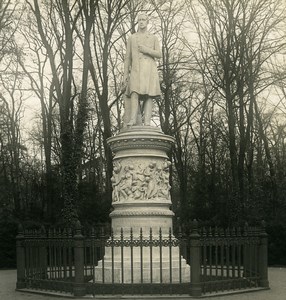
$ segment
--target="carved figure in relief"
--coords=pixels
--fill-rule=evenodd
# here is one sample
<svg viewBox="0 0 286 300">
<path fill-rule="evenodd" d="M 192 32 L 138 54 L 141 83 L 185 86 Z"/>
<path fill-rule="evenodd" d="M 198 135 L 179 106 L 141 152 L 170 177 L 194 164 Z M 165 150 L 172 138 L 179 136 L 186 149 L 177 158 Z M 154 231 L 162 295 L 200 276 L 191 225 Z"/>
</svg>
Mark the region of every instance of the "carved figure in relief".
<svg viewBox="0 0 286 300">
<path fill-rule="evenodd" d="M 149 199 L 153 197 L 156 193 L 156 182 L 154 177 L 154 173 L 155 175 L 157 165 L 156 162 L 151 162 L 144 171 L 145 181 L 146 183 L 144 191 L 144 197 L 145 199 Z"/>
<path fill-rule="evenodd" d="M 133 165 L 129 165 L 131 166 L 125 166 L 124 169 L 124 175 L 120 183 L 120 187 L 119 191 L 126 200 L 129 196 L 132 197 L 132 189 L 133 177 L 132 173 L 134 169 Z"/>
<path fill-rule="evenodd" d="M 113 171 L 113 175 L 111 179 L 112 184 L 113 188 L 113 190 L 112 197 L 114 202 L 120 201 L 119 200 L 119 185 L 121 181 L 121 173 L 122 167 L 120 163 L 121 162 L 115 162 L 114 165 Z"/>
<path fill-rule="evenodd" d="M 162 177 L 163 184 L 163 188 L 161 190 L 162 195 L 167 197 L 169 200 L 170 196 L 170 192 L 171 186 L 169 182 L 169 170 L 171 163 L 170 161 L 166 160 L 165 161 L 163 165 L 163 179 Z"/>
<path fill-rule="evenodd" d="M 134 167 L 133 163 L 123 167 L 119 161 L 115 162 L 114 167 L 114 172 L 112 177 L 113 193 L 113 201 L 115 202 L 123 200 L 149 200 L 159 198 L 170 199 L 169 169 L 170 163 L 167 159 L 163 162 L 159 162 L 151 161 L 148 165 L 140 164 Z"/>
<path fill-rule="evenodd" d="M 144 191 L 145 179 L 143 173 L 142 165 L 139 165 L 135 171 L 134 173 L 133 182 L 133 193 L 134 199 L 138 200 L 142 199 L 142 194 Z"/>
<path fill-rule="evenodd" d="M 169 183 L 169 174 L 167 174 L 164 172 L 161 177 L 159 187 L 160 187 L 158 191 L 158 196 L 161 197 L 159 196 L 169 199 L 170 195 L 170 189 L 171 187 Z"/>
</svg>

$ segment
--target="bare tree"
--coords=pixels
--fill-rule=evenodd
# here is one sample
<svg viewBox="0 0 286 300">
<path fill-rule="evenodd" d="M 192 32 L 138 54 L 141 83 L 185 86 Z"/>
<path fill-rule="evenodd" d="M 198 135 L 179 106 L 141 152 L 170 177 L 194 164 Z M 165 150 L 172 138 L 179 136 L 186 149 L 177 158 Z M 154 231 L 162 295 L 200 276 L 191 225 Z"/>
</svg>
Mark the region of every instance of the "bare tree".
<svg viewBox="0 0 286 300">
<path fill-rule="evenodd" d="M 17 22 L 18 18 L 15 17 L 15 13 L 17 5 L 10 0 L 0 0 L 0 64 L 5 57 L 13 52 L 13 48 L 12 46 L 14 39 L 14 34 L 17 28 Z"/>
<path fill-rule="evenodd" d="M 53 119 L 54 109 L 56 105 L 56 101 L 54 100 L 53 93 L 54 88 L 51 79 L 47 76 L 48 62 L 48 57 L 45 48 L 37 30 L 36 23 L 33 19 L 27 18 L 27 22 L 22 22 L 24 26 L 20 31 L 25 41 L 25 48 L 22 52 L 28 53 L 28 60 L 25 55 L 18 56 L 18 60 L 25 74 L 30 79 L 30 88 L 32 92 L 39 100 L 41 109 L 42 137 L 39 142 L 41 148 L 43 144 L 45 164 L 45 176 L 46 180 L 45 189 L 45 193 L 47 216 L 50 219 L 54 217 L 55 205 L 54 207 L 56 197 L 52 189 L 52 154 L 53 132 Z M 32 59 L 33 63 L 29 63 Z"/>
<path fill-rule="evenodd" d="M 96 101 L 98 101 L 98 106 L 100 118 L 102 122 L 103 132 L 102 130 L 104 154 L 106 161 L 106 190 L 109 203 L 111 203 L 111 191 L 112 189 L 110 180 L 112 175 L 112 154 L 110 149 L 107 144 L 107 139 L 112 136 L 111 109 L 110 103 L 115 103 L 114 98 L 119 99 L 118 93 L 110 88 L 112 73 L 112 67 L 111 60 L 114 60 L 116 45 L 125 33 L 118 32 L 118 29 L 126 16 L 125 8 L 129 2 L 125 0 L 115 1 L 107 0 L 109 1 L 100 1 L 97 8 L 97 17 L 93 25 L 92 32 L 92 40 L 93 46 L 90 50 L 91 58 L 89 68 L 96 95 Z"/>
<path fill-rule="evenodd" d="M 201 57 L 206 67 L 202 71 L 205 78 L 213 87 L 221 99 L 226 102 L 218 102 L 225 109 L 228 127 L 228 142 L 229 155 L 231 163 L 232 179 L 231 187 L 232 193 L 229 207 L 236 218 L 245 206 L 244 201 L 251 191 L 251 182 L 248 186 L 250 187 L 246 195 L 245 184 L 246 180 L 245 175 L 247 170 L 249 175 L 247 179 L 251 180 L 253 153 L 254 114 L 257 97 L 270 83 L 266 75 L 266 64 L 272 56 L 280 50 L 283 45 L 282 36 L 276 35 L 283 18 L 280 1 L 273 0 L 247 1 L 230 0 L 222 2 L 214 0 L 210 1 L 199 0 L 201 7 L 207 16 L 203 18 L 198 9 L 191 5 L 193 19 L 199 32 L 201 49 L 206 49 Z M 274 33 L 275 39 L 270 38 Z"/>
<path fill-rule="evenodd" d="M 190 139 L 191 131 L 191 118 L 200 104 L 200 100 L 194 102 L 194 96 L 197 89 L 196 85 L 193 81 L 193 75 L 190 71 L 190 65 L 192 61 L 192 55 L 186 52 L 187 49 L 184 42 L 184 35 L 187 23 L 185 6 L 184 2 L 179 2 L 170 0 L 161 5 L 156 1 L 150 1 L 151 7 L 154 11 L 152 15 L 154 26 L 162 42 L 162 50 L 163 56 L 160 62 L 159 69 L 161 77 L 161 84 L 162 96 L 156 98 L 157 108 L 157 118 L 159 118 L 161 127 L 164 133 L 174 136 L 176 141 L 172 154 L 175 169 L 170 172 L 174 174 L 173 190 L 173 196 L 174 208 L 182 218 L 186 217 L 190 200 L 189 191 L 190 186 L 189 177 L 191 161 Z M 180 191 L 177 194 L 176 190 Z"/>
<path fill-rule="evenodd" d="M 16 62 L 15 70 L 13 67 L 13 72 L 7 72 L 6 75 L 0 75 L 0 81 L 3 88 L 3 93 L 0 93 L 1 112 L 0 110 L 1 118 L 1 142 L 2 154 L 6 153 L 6 166 L 2 166 L 6 169 L 6 175 L 9 179 L 16 214 L 20 212 L 23 207 L 21 190 L 21 180 L 20 163 L 23 153 L 26 149 L 22 142 L 20 127 L 21 120 L 23 116 L 23 94 L 21 91 L 21 81 L 18 74 L 18 65 Z"/>
<path fill-rule="evenodd" d="M 65 1 L 52 3 L 44 2 L 39 4 L 37 0 L 32 3 L 28 2 L 30 8 L 36 18 L 38 31 L 47 53 L 52 74 L 52 82 L 51 86 L 54 92 L 53 96 L 56 100 L 59 108 L 60 122 L 61 161 L 63 184 L 63 193 L 64 205 L 63 214 L 67 222 L 72 223 L 77 219 L 76 204 L 78 200 L 77 181 L 77 170 L 81 162 L 83 139 L 83 135 L 86 123 L 87 113 L 88 64 L 90 60 L 89 51 L 90 31 L 95 19 L 95 13 L 97 1 L 89 0 L 91 1 L 77 1 L 71 2 Z M 80 92 L 75 78 L 75 70 L 79 70 L 80 61 L 76 59 L 76 53 L 79 53 L 78 44 L 75 39 L 77 26 L 81 25 L 80 19 L 82 15 L 84 18 L 84 39 L 82 51 L 82 67 Z M 45 7 L 48 14 L 41 13 L 40 5 Z"/>
</svg>

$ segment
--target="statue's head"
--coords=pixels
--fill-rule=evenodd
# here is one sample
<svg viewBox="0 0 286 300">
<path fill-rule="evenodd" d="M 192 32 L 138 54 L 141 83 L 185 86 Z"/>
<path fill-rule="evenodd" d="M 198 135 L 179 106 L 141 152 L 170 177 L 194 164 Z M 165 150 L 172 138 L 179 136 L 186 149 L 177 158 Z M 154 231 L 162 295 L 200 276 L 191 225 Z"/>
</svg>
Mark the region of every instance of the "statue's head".
<svg viewBox="0 0 286 300">
<path fill-rule="evenodd" d="M 137 19 L 138 23 L 138 28 L 139 30 L 142 29 L 140 30 L 144 29 L 142 30 L 146 29 L 148 22 L 148 17 L 146 13 L 144 12 L 140 12 L 138 15 Z"/>
</svg>

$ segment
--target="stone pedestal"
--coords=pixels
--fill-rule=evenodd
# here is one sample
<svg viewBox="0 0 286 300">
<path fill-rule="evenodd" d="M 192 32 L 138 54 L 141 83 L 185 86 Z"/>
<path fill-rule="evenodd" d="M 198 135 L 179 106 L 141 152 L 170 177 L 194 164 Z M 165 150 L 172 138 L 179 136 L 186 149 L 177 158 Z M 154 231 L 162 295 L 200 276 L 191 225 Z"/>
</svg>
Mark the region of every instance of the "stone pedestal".
<svg viewBox="0 0 286 300">
<path fill-rule="evenodd" d="M 112 180 L 113 190 L 113 210 L 110 215 L 112 222 L 112 227 L 115 241 L 121 239 L 122 232 L 125 240 L 130 238 L 130 231 L 131 227 L 133 240 L 150 240 L 150 227 L 152 231 L 152 240 L 168 239 L 176 245 L 176 240 L 172 234 L 172 219 L 174 214 L 170 209 L 171 201 L 169 179 L 169 171 L 170 163 L 167 155 L 175 139 L 164 134 L 157 128 L 146 126 L 134 126 L 120 132 L 117 136 L 110 138 L 108 142 L 114 154 L 114 167 Z M 98 269 L 104 268 L 104 272 L 96 271 L 96 282 L 103 282 L 102 273 L 104 273 L 104 282 L 131 283 L 150 282 L 151 278 L 153 283 L 164 282 L 170 282 L 189 281 L 190 271 L 189 267 L 181 256 L 177 246 L 173 246 L 171 252 L 169 247 L 153 247 L 133 248 L 132 253 L 129 246 L 123 247 L 115 247 L 112 254 L 111 247 L 106 247 L 104 261 L 99 262 Z M 120 262 L 124 257 L 124 265 Z"/>
</svg>

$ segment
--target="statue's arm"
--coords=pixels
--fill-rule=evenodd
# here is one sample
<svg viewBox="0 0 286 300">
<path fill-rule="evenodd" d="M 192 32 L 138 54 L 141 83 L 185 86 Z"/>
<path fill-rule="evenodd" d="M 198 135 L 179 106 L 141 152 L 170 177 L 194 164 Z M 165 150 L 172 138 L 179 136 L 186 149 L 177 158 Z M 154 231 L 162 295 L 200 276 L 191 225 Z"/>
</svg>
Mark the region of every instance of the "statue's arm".
<svg viewBox="0 0 286 300">
<path fill-rule="evenodd" d="M 155 41 L 154 42 L 154 48 L 150 48 L 143 45 L 139 46 L 139 51 L 141 51 L 141 52 L 151 56 L 154 58 L 160 59 L 162 57 L 162 53 L 161 48 L 160 48 L 158 39 L 155 37 L 154 36 Z"/>
<path fill-rule="evenodd" d="M 129 71 L 131 64 L 131 38 L 129 38 L 127 42 L 127 46 L 126 51 L 124 62 L 124 73 L 123 80 L 126 81 L 128 80 Z"/>
<path fill-rule="evenodd" d="M 127 42 L 127 46 L 126 51 L 124 62 L 124 69 L 123 80 L 121 84 L 121 91 L 124 92 L 126 91 L 128 83 L 129 73 L 130 68 L 131 64 L 131 42 L 130 37 Z"/>
</svg>

